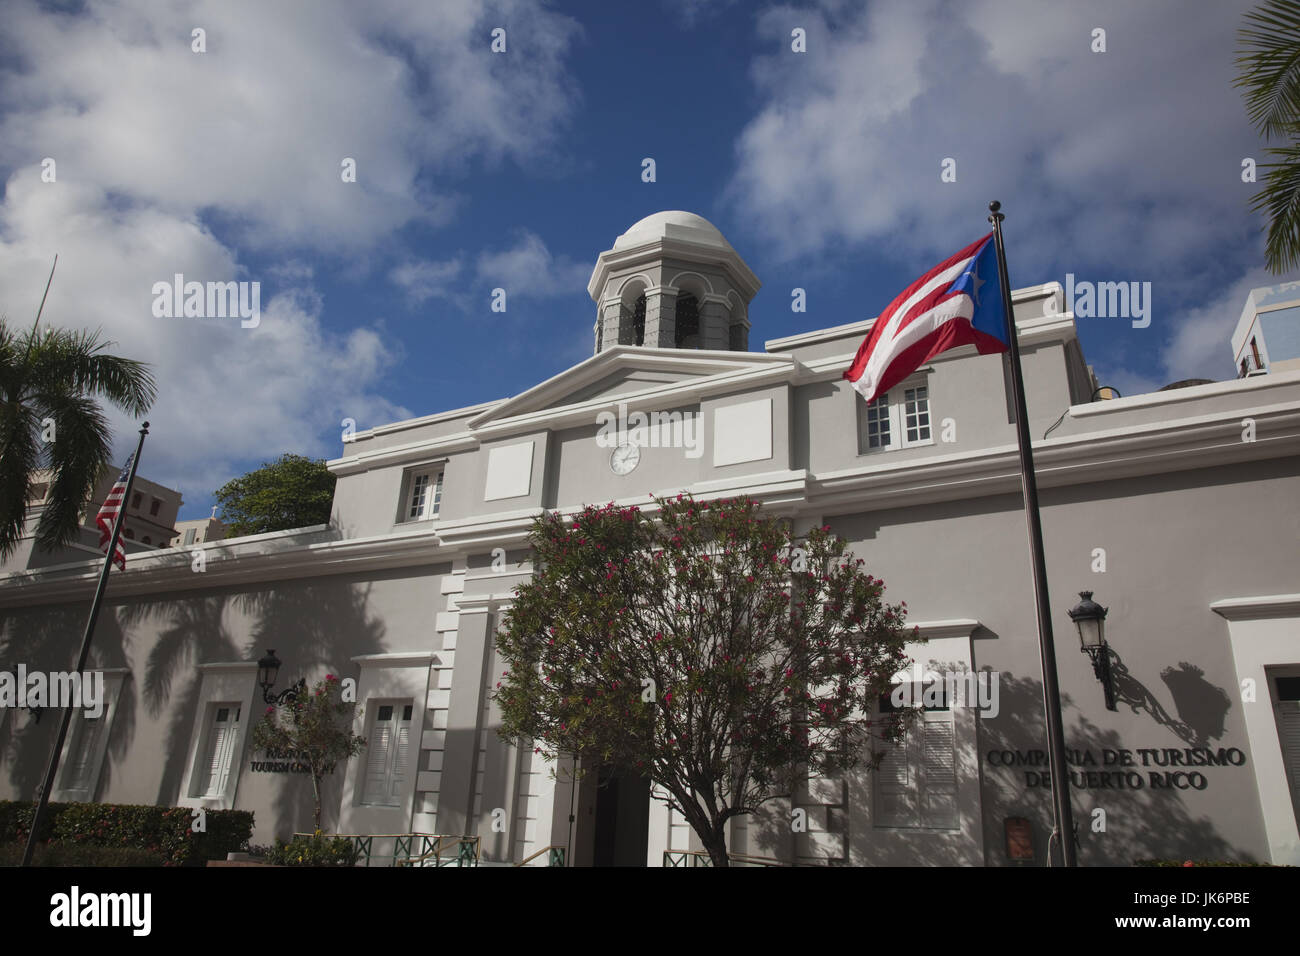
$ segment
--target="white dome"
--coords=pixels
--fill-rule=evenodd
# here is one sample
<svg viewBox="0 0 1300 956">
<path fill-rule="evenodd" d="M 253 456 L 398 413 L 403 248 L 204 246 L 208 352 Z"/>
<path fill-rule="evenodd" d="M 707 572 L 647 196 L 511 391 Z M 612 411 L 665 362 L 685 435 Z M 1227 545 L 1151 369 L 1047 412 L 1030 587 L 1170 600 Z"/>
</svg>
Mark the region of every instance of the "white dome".
<svg viewBox="0 0 1300 956">
<path fill-rule="evenodd" d="M 703 217 L 682 210 L 669 210 L 655 213 L 640 220 L 616 239 L 613 249 L 619 250 L 666 238 L 678 239 L 729 250 L 731 247 L 719 230 Z"/>
</svg>

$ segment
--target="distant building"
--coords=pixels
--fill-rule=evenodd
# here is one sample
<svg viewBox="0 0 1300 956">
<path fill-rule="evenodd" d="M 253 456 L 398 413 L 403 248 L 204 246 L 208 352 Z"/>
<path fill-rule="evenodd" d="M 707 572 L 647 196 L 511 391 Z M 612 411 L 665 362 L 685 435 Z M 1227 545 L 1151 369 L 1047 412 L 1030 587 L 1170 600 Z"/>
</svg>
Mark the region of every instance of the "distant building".
<svg viewBox="0 0 1300 956">
<path fill-rule="evenodd" d="M 1300 370 L 1300 281 L 1252 290 L 1231 338 L 1234 360 L 1239 377 L 1256 374 Z"/>
<path fill-rule="evenodd" d="M 35 543 L 34 532 L 45 506 L 53 476 L 51 470 L 40 470 L 34 476 L 32 497 L 28 501 L 28 519 L 24 535 L 17 551 L 0 566 L 0 570 L 42 567 L 87 560 L 90 555 L 102 555 L 98 547 L 100 532 L 94 520 L 121 471 L 114 466 L 104 471 L 84 505 L 81 515 L 81 534 L 65 548 L 52 552 L 39 548 Z M 169 547 L 175 532 L 174 523 L 183 501 L 180 492 L 152 481 L 137 474 L 127 506 L 122 533 L 123 548 L 128 553 Z"/>
<path fill-rule="evenodd" d="M 222 520 L 215 518 L 215 507 L 213 514 L 210 518 L 181 521 L 175 522 L 175 529 L 176 533 L 169 543 L 173 547 L 182 547 L 209 541 L 223 540 L 227 535 L 228 529 Z"/>
</svg>

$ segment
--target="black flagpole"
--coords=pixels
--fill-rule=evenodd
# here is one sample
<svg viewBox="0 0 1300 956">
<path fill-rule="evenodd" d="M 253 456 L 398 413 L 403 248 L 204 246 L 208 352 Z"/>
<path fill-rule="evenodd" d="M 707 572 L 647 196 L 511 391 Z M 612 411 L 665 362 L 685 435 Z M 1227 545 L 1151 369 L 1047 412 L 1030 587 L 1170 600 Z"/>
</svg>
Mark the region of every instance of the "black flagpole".
<svg viewBox="0 0 1300 956">
<path fill-rule="evenodd" d="M 1004 216 L 1000 211 L 1000 201 L 989 203 L 989 221 L 993 223 L 1003 305 L 1007 323 L 1023 493 L 1031 552 L 1043 685 L 1044 708 L 1048 730 L 1049 762 L 1054 808 L 1054 837 L 1059 841 L 1064 866 L 1077 866 L 1074 842 L 1074 828 L 1064 743 L 1064 736 L 1037 490 L 1019 348 L 1001 227 Z M 1047 859 L 1051 862 L 1050 840 Z"/>
<path fill-rule="evenodd" d="M 144 440 L 149 428 L 147 420 L 140 429 L 140 436 L 136 451 L 131 461 L 130 473 L 114 525 L 112 534 L 85 630 L 76 669 L 78 674 L 84 674 L 97 617 L 100 609 L 120 535 Z M 73 712 L 72 706 L 66 706 L 63 710 L 59 731 L 47 765 L 45 776 L 21 865 L 30 866 L 49 799 L 62 750 Z"/>
</svg>

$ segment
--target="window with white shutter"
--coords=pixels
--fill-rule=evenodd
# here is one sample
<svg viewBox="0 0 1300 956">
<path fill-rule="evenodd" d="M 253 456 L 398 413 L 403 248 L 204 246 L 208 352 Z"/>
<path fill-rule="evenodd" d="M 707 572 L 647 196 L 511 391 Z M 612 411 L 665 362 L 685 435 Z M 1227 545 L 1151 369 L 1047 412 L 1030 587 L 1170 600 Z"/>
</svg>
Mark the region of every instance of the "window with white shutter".
<svg viewBox="0 0 1300 956">
<path fill-rule="evenodd" d="M 920 712 L 908 726 L 904 736 L 888 748 L 879 768 L 873 775 L 874 826 L 934 829 L 956 829 L 959 825 L 957 807 L 956 743 L 952 711 L 946 701 Z M 886 695 L 880 702 L 879 709 L 882 713 L 895 709 Z M 921 700 L 922 685 L 913 685 L 913 700 Z"/>
<path fill-rule="evenodd" d="M 235 704 L 219 704 L 213 706 L 211 721 L 208 733 L 208 746 L 204 766 L 206 770 L 204 783 L 199 794 L 205 798 L 218 798 L 225 795 L 228 786 L 238 736 L 241 708 Z"/>
<path fill-rule="evenodd" d="M 408 773 L 413 704 L 378 704 L 366 749 L 365 776 L 362 803 L 366 805 L 395 807 L 400 805 Z"/>
<path fill-rule="evenodd" d="M 1276 718 L 1285 771 L 1298 824 L 1300 822 L 1300 674 L 1284 675 L 1272 674 Z"/>
<path fill-rule="evenodd" d="M 85 709 L 76 709 L 63 750 L 57 782 L 52 798 L 64 802 L 93 802 L 97 791 L 119 694 L 127 672 L 119 669 L 103 671 L 103 699 L 100 703 L 98 716 L 90 716 Z M 89 671 L 83 681 L 83 688 L 90 686 Z"/>
</svg>

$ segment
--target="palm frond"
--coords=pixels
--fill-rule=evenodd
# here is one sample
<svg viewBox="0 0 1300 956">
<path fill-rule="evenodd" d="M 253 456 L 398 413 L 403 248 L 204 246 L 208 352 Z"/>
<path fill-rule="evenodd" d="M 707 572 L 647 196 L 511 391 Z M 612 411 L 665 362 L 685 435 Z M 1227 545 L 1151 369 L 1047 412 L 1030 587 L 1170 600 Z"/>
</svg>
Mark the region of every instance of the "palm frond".
<svg viewBox="0 0 1300 956">
<path fill-rule="evenodd" d="M 1273 274 L 1282 274 L 1300 266 L 1300 142 L 1286 147 L 1272 148 L 1267 151 L 1277 162 L 1260 164 L 1260 169 L 1267 170 L 1262 179 L 1262 188 L 1252 202 L 1251 210 L 1264 213 L 1269 221 L 1266 249 L 1266 265 Z"/>
<path fill-rule="evenodd" d="M 4 454 L 0 458 L 0 559 L 7 558 L 15 551 L 24 531 L 32 488 L 31 475 L 40 467 L 41 451 L 38 435 L 39 420 L 33 410 L 14 403 L 0 410 L 0 447 L 4 447 Z"/>
<path fill-rule="evenodd" d="M 50 463 L 53 473 L 46 505 L 36 529 L 37 540 L 42 547 L 53 549 L 67 544 L 77 537 L 83 510 L 99 476 L 103 473 L 111 453 L 111 439 L 108 424 L 98 404 L 91 398 L 79 395 L 54 393 L 39 396 L 35 405 L 55 422 L 56 438 L 50 445 Z"/>
<path fill-rule="evenodd" d="M 33 386 L 38 388 L 69 387 L 86 394 L 103 397 L 133 415 L 143 415 L 151 407 L 156 396 L 156 382 L 145 363 L 104 353 L 113 343 L 101 341 L 99 332 L 81 331 L 48 330 L 40 336 L 31 358 Z"/>
<path fill-rule="evenodd" d="M 1243 17 L 1248 25 L 1238 31 L 1240 46 L 1236 62 L 1240 71 L 1233 85 L 1244 88 L 1247 111 L 1252 122 L 1266 138 L 1271 138 L 1284 131 L 1286 125 L 1300 119 L 1300 0 L 1266 0 L 1260 6 Z"/>
</svg>

